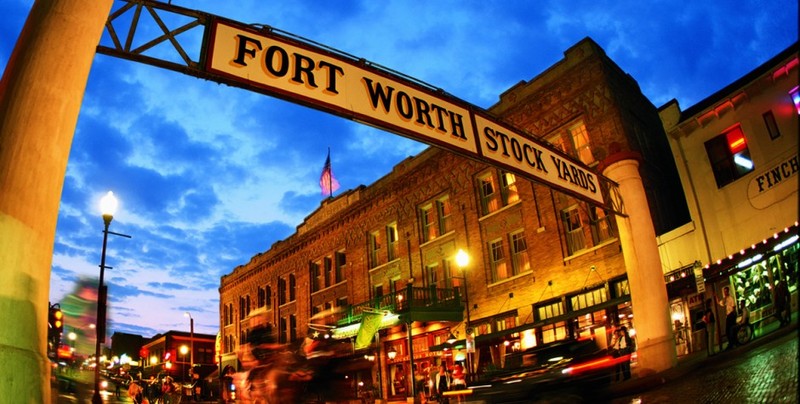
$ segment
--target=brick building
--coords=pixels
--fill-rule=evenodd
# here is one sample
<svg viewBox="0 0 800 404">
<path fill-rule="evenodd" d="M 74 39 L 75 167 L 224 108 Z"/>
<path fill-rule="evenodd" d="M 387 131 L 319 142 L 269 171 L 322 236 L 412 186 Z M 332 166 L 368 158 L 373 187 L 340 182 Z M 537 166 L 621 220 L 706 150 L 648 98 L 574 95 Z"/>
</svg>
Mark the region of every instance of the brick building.
<svg viewBox="0 0 800 404">
<path fill-rule="evenodd" d="M 619 220 L 602 208 L 502 170 L 433 147 L 396 165 L 391 172 L 371 185 L 350 190 L 324 202 L 298 226 L 297 232 L 221 278 L 220 305 L 223 363 L 236 366 L 236 353 L 254 327 L 267 323 L 275 325 L 280 342 L 298 342 L 305 337 L 310 317 L 329 308 L 343 308 L 337 323 L 342 336 L 351 336 L 369 313 L 392 313 L 384 318 L 378 337 L 362 352 L 375 362 L 352 372 L 352 381 L 379 386 L 385 398 L 400 398 L 412 395 L 411 370 L 464 360 L 473 373 L 492 366 L 501 366 L 506 353 L 557 340 L 591 335 L 605 345 L 613 326 L 624 324 L 635 330 L 625 253 L 626 242 L 620 235 Z M 688 222 L 689 212 L 657 109 L 641 93 L 637 83 L 608 58 L 596 43 L 587 38 L 565 51 L 565 58 L 529 82 L 522 82 L 502 94 L 498 103 L 487 111 L 581 161 L 599 175 L 621 155 L 638 161 L 645 198 L 638 210 L 659 234 Z M 461 249 L 471 258 L 467 265 L 459 268 L 454 256 Z M 647 286 L 663 293 L 664 318 L 667 310 L 664 283 Z M 447 342 L 452 333 L 459 341 Z"/>
</svg>

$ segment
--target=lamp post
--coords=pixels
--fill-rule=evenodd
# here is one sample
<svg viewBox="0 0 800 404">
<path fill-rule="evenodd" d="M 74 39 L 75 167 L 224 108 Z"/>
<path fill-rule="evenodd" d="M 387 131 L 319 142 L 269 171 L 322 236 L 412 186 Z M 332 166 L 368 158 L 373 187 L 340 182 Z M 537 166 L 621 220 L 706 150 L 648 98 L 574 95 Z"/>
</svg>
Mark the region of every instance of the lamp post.
<svg viewBox="0 0 800 404">
<path fill-rule="evenodd" d="M 190 363 L 191 369 L 193 369 L 194 361 L 193 357 L 194 351 L 194 345 L 193 347 L 194 340 L 193 333 L 194 335 L 193 328 L 194 330 L 193 323 L 193 319 L 190 313 L 188 311 L 184 313 L 184 317 L 188 317 L 190 320 Z"/>
<path fill-rule="evenodd" d="M 468 371 L 467 376 L 468 380 L 472 378 L 473 369 L 472 360 L 472 354 L 474 350 L 473 342 L 471 339 L 472 332 L 470 314 L 470 306 L 468 294 L 468 288 L 465 270 L 470 260 L 468 253 L 460 248 L 457 252 L 455 257 L 456 263 L 462 273 L 462 278 L 464 282 L 464 291 L 466 310 L 466 318 L 465 337 L 468 342 L 467 345 L 467 365 Z"/>
<path fill-rule="evenodd" d="M 103 239 L 98 287 L 97 315 L 95 328 L 96 332 L 95 366 L 94 377 L 94 393 L 92 399 L 92 404 L 101 404 L 102 400 L 100 396 L 100 370 L 101 344 L 105 338 L 107 293 L 104 283 L 104 272 L 106 268 L 112 268 L 105 265 L 107 240 L 109 234 L 130 238 L 132 236 L 112 232 L 108 230 L 114 215 L 118 206 L 118 201 L 110 190 L 100 201 L 100 205 L 102 216 L 104 222 Z"/>
<path fill-rule="evenodd" d="M 182 345 L 181 347 L 180 345 L 179 351 L 183 357 L 183 359 L 181 369 L 182 376 L 181 378 L 182 384 L 185 384 L 185 374 L 186 376 L 185 367 L 186 353 L 188 352 L 188 348 L 186 345 Z"/>
</svg>

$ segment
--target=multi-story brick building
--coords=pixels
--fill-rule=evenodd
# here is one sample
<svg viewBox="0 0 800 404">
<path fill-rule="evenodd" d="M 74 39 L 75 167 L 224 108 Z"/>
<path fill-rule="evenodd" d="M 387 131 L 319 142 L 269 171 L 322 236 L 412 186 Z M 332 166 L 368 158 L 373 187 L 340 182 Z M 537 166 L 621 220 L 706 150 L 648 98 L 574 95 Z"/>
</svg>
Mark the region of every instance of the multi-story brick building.
<svg viewBox="0 0 800 404">
<path fill-rule="evenodd" d="M 236 352 L 253 328 L 266 322 L 276 326 L 278 339 L 287 343 L 304 338 L 310 317 L 328 308 L 341 307 L 344 311 L 338 324 L 343 331 L 371 312 L 394 312 L 367 351 L 377 364 L 355 374 L 353 380 L 381 386 L 383 397 L 398 398 L 411 395 L 411 370 L 465 359 L 473 373 L 492 366 L 501 366 L 506 353 L 569 337 L 593 336 L 604 345 L 613 326 L 624 324 L 635 330 L 625 253 L 631 238 L 620 237 L 618 222 L 610 211 L 507 172 L 433 147 L 396 165 L 393 171 L 369 186 L 362 186 L 325 201 L 297 229 L 296 233 L 221 278 L 220 303 L 224 363 L 236 364 Z M 688 221 L 688 209 L 657 109 L 642 94 L 636 82 L 619 68 L 594 42 L 587 38 L 566 51 L 564 59 L 529 82 L 523 82 L 506 91 L 489 112 L 579 160 L 599 175 L 621 155 L 640 162 L 641 181 L 647 198 L 637 209 L 660 234 Z M 471 257 L 468 265 L 459 268 L 454 256 L 462 249 Z M 666 294 L 663 283 L 646 287 L 662 291 L 664 311 L 650 316 L 666 317 Z M 451 333 L 466 342 L 447 343 Z M 660 283 L 661 268 L 655 268 Z"/>
</svg>

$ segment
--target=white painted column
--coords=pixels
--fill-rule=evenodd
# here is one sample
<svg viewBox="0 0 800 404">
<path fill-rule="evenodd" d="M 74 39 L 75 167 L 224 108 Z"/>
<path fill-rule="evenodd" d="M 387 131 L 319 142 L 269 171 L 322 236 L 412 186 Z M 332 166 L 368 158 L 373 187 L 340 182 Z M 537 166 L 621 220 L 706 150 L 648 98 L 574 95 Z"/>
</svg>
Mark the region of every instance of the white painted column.
<svg viewBox="0 0 800 404">
<path fill-rule="evenodd" d="M 637 335 L 637 347 L 639 368 L 638 375 L 645 375 L 663 371 L 676 366 L 677 360 L 670 320 L 669 305 L 653 223 L 639 170 L 639 162 L 633 153 L 623 155 L 611 156 L 610 160 L 615 160 L 602 171 L 604 175 L 619 184 L 619 190 L 627 217 L 616 216 L 619 233 L 631 294 L 634 317 L 634 324 Z"/>
<path fill-rule="evenodd" d="M 0 83 L 0 314 L 3 321 L 0 334 L 0 395 L 2 402 L 27 403 L 50 403 L 50 369 L 46 351 L 49 288 L 55 230 L 62 188 L 71 144 L 88 76 L 97 45 L 112 4 L 112 0 L 36 0 L 15 47 Z"/>
</svg>

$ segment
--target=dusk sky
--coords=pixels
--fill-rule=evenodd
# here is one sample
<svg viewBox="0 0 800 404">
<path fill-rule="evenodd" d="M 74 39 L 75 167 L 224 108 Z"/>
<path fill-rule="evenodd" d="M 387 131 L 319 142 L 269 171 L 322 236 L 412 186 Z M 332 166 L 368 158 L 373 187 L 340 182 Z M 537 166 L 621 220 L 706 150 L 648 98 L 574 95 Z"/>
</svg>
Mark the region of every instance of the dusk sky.
<svg viewBox="0 0 800 404">
<path fill-rule="evenodd" d="M 94 59 L 71 150 L 60 206 L 50 285 L 51 302 L 60 302 L 82 278 L 96 283 L 101 248 L 103 223 L 99 209 L 100 198 L 111 189 L 121 203 L 109 230 L 133 236 L 129 239 L 109 235 L 106 278 L 109 289 L 109 336 L 116 331 L 151 336 L 171 330 L 189 331 L 189 321 L 182 313 L 191 312 L 197 333 L 217 334 L 220 277 L 291 234 L 322 203 L 318 178 L 330 147 L 333 172 L 341 187 L 336 193 L 370 184 L 390 172 L 395 164 L 426 149 L 427 145 L 286 101 L 138 63 L 98 54 Z M 505 90 L 523 80 L 532 79 L 563 58 L 563 52 L 587 36 L 594 39 L 623 70 L 631 75 L 656 108 L 675 98 L 684 110 L 754 69 L 798 40 L 798 6 L 795 0 L 753 1 L 506 1 L 263 1 L 175 0 L 171 3 L 243 22 L 265 24 L 357 56 L 428 83 L 481 108 L 491 108 Z M 29 0 L 0 1 L 0 69 L 4 69 L 33 2 Z"/>
</svg>

